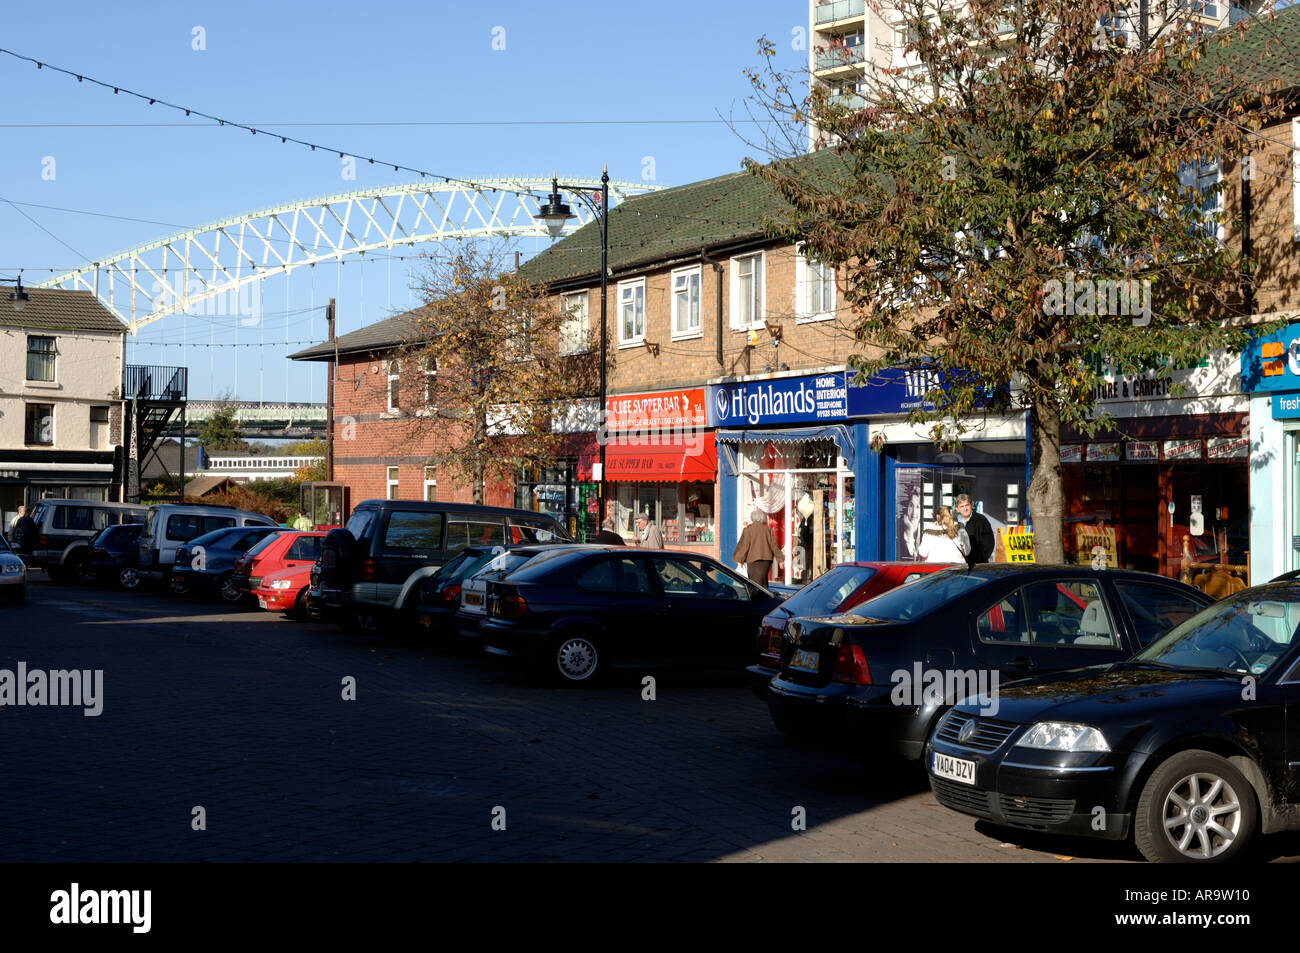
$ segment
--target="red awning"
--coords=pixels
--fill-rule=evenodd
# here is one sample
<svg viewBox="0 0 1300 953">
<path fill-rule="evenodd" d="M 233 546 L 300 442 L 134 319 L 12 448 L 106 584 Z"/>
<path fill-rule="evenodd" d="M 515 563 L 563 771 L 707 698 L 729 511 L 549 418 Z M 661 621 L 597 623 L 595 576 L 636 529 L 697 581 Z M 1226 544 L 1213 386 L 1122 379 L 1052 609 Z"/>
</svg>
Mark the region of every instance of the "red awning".
<svg viewBox="0 0 1300 953">
<path fill-rule="evenodd" d="M 616 444 L 606 446 L 606 481 L 643 482 L 715 481 L 717 472 L 716 450 L 713 433 L 702 434 L 699 443 L 637 446 Z M 579 462 L 579 479 L 591 480 L 591 464 L 599 460 L 598 455 L 593 455 L 590 461 L 584 453 Z"/>
</svg>

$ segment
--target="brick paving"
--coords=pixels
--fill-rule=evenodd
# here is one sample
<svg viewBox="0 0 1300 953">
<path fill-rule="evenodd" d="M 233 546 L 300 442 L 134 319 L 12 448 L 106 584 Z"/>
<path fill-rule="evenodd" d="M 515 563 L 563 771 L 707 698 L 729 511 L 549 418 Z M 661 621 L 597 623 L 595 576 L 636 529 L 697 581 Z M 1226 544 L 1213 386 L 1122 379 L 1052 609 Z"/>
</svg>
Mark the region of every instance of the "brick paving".
<svg viewBox="0 0 1300 953">
<path fill-rule="evenodd" d="M 0 608 L 0 667 L 104 669 L 104 712 L 88 718 L 77 708 L 0 708 L 6 782 L 0 800 L 0 861 L 594 860 L 603 861 L 992 861 L 1052 863 L 1134 859 L 1124 846 L 1002 832 L 936 805 L 920 772 L 879 765 L 872 772 L 834 753 L 804 748 L 779 734 L 741 679 L 727 673 L 657 673 L 657 701 L 642 701 L 639 673 L 617 673 L 607 685 L 581 691 L 549 686 L 490 657 L 446 652 L 407 636 L 363 637 L 258 611 L 237 611 L 157 594 L 54 587 L 39 581 L 30 586 L 27 606 Z M 341 700 L 344 677 L 356 678 L 357 700 Z M 190 828 L 195 805 L 206 811 L 206 831 Z M 807 830 L 790 828 L 795 807 L 806 809 Z M 492 829 L 496 808 L 504 808 L 505 830 Z"/>
</svg>

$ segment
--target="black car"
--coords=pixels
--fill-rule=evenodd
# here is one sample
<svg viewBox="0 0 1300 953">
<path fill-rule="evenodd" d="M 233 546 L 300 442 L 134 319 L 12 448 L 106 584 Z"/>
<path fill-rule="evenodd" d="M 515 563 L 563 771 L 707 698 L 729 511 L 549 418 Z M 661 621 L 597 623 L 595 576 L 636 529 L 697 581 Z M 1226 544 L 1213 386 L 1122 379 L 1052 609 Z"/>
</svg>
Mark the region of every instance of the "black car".
<svg viewBox="0 0 1300 953">
<path fill-rule="evenodd" d="M 317 565 L 311 575 L 310 600 L 339 611 L 336 617 L 339 625 L 374 632 L 386 621 L 401 618 L 415 622 L 420 584 L 467 547 L 502 547 L 530 543 L 569 542 L 570 536 L 556 521 L 542 514 L 520 509 L 441 502 L 366 500 L 355 508 L 345 527 L 327 532 Z"/>
<path fill-rule="evenodd" d="M 83 569 L 97 580 L 113 579 L 122 589 L 133 590 L 140 586 L 143 578 L 137 567 L 139 539 L 144 528 L 143 523 L 125 523 L 105 528 L 90 541 L 90 554 L 83 564 Z"/>
<path fill-rule="evenodd" d="M 461 604 L 463 586 L 474 576 L 490 566 L 493 571 L 502 572 L 518 568 L 539 553 L 552 548 L 531 546 L 508 549 L 497 546 L 492 548 L 468 547 L 443 566 L 433 575 L 425 579 L 419 587 L 419 599 L 416 609 L 418 623 L 440 635 L 455 632 L 456 617 Z"/>
<path fill-rule="evenodd" d="M 979 692 L 996 696 L 1000 685 L 1026 676 L 1122 660 L 1214 601 L 1199 590 L 1160 576 L 1127 570 L 1095 570 L 1085 566 L 1022 566 L 1002 564 L 938 571 L 866 602 L 841 615 L 789 621 L 782 640 L 780 674 L 768 685 L 768 707 L 778 728 L 812 736 L 869 755 L 882 750 L 918 760 L 937 717 L 958 698 Z"/>
<path fill-rule="evenodd" d="M 950 808 L 1007 825 L 1117 840 L 1132 836 L 1143 855 L 1154 861 L 1224 861 L 1242 854 L 1256 833 L 1300 828 L 1300 583 L 1295 581 L 1263 585 L 1233 595 L 1189 619 L 1128 661 L 1023 682 L 1002 691 L 996 718 L 983 717 L 977 704 L 959 703 L 943 719 L 927 746 L 927 766 L 936 799 Z"/>
<path fill-rule="evenodd" d="M 224 602 L 233 603 L 249 600 L 249 593 L 238 585 L 234 578 L 235 563 L 238 558 L 269 535 L 285 532 L 284 528 L 275 526 L 236 526 L 216 530 L 193 539 L 177 548 L 168 586 L 174 594 L 182 595 L 194 592 L 218 595 Z"/>
<path fill-rule="evenodd" d="M 486 582 L 487 616 L 480 626 L 486 651 L 539 664 L 565 684 L 591 683 L 611 666 L 656 664 L 742 665 L 752 657 L 754 632 L 763 615 L 780 603 L 780 598 L 708 557 L 673 551 L 645 550 L 613 546 L 567 546 L 560 552 L 541 554 L 502 579 Z"/>
</svg>

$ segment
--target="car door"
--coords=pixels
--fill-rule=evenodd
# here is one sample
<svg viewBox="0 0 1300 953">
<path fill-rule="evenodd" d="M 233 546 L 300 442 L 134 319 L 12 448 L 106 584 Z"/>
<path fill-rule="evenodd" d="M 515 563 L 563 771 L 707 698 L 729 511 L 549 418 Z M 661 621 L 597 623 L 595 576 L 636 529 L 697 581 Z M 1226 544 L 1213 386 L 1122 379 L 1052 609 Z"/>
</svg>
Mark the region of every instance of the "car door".
<svg viewBox="0 0 1300 953">
<path fill-rule="evenodd" d="M 694 660 L 736 660 L 752 656 L 755 630 L 761 616 L 750 596 L 750 590 L 741 580 L 733 578 L 719 567 L 698 559 L 674 556 L 650 556 L 649 560 L 662 590 L 671 624 L 664 634 L 663 646 L 666 651 Z"/>
<path fill-rule="evenodd" d="M 1289 671 L 1280 681 L 1277 687 L 1282 697 L 1285 714 L 1284 735 L 1285 759 L 1282 789 L 1287 792 L 1286 799 L 1292 804 L 1300 805 L 1300 658 L 1298 658 Z"/>
<path fill-rule="evenodd" d="M 297 567 L 314 564 L 319 556 L 322 537 L 318 536 L 301 536 L 290 544 L 282 562 L 284 567 Z"/>
<path fill-rule="evenodd" d="M 384 606 L 394 605 L 407 579 L 415 572 L 426 567 L 438 568 L 443 561 L 444 517 L 443 513 L 424 510 L 393 510 L 386 514 L 386 519 L 380 527 L 378 543 L 375 549 L 373 599 L 376 604 Z"/>
<path fill-rule="evenodd" d="M 1130 655 L 1113 607 L 1096 578 L 1066 576 L 1030 582 L 1003 596 L 976 615 L 974 648 L 981 667 L 998 671 L 1002 681 L 1059 670 L 1120 660 Z"/>
<path fill-rule="evenodd" d="M 1189 592 L 1173 586 L 1152 581 L 1129 579 L 1114 579 L 1112 583 L 1117 593 L 1135 643 L 1133 651 L 1138 651 L 1179 624 L 1213 603 L 1213 598 L 1198 592 Z"/>
</svg>

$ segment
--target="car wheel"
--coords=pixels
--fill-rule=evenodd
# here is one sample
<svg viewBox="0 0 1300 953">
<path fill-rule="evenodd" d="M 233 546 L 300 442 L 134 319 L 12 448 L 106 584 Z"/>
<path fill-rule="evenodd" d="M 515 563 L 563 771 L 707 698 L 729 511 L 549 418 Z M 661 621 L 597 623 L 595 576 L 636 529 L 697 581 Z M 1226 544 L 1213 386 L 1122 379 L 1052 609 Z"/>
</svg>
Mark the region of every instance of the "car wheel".
<svg viewBox="0 0 1300 953">
<path fill-rule="evenodd" d="M 177 575 L 173 572 L 168 574 L 167 581 L 167 585 L 168 591 L 177 596 L 184 596 L 188 594 L 190 589 L 189 582 L 183 577 Z"/>
<path fill-rule="evenodd" d="M 90 585 L 95 583 L 99 576 L 84 554 L 71 556 L 65 565 L 65 571 L 72 580 L 81 585 Z"/>
<path fill-rule="evenodd" d="M 127 590 L 134 590 L 138 588 L 142 580 L 139 570 L 135 567 L 125 567 L 119 571 L 118 580 L 120 587 Z"/>
<path fill-rule="evenodd" d="M 1151 862 L 1224 862 L 1241 854 L 1256 833 L 1257 813 L 1254 790 L 1244 776 L 1224 758 L 1206 751 L 1190 750 L 1174 755 L 1159 766 L 1147 781 L 1139 800 L 1134 821 L 1135 842 L 1142 854 Z"/>
<path fill-rule="evenodd" d="M 590 684 L 598 680 L 601 674 L 604 661 L 596 640 L 586 633 L 571 633 L 559 636 L 553 641 L 549 655 L 553 672 L 564 684 Z"/>
<path fill-rule="evenodd" d="M 307 604 L 307 589 L 305 588 L 298 594 L 293 607 L 287 614 L 301 621 L 309 621 L 310 615 Z"/>
<path fill-rule="evenodd" d="M 231 604 L 239 603 L 244 597 L 244 592 L 234 581 L 233 572 L 226 572 L 218 579 L 217 590 L 222 601 Z"/>
</svg>

